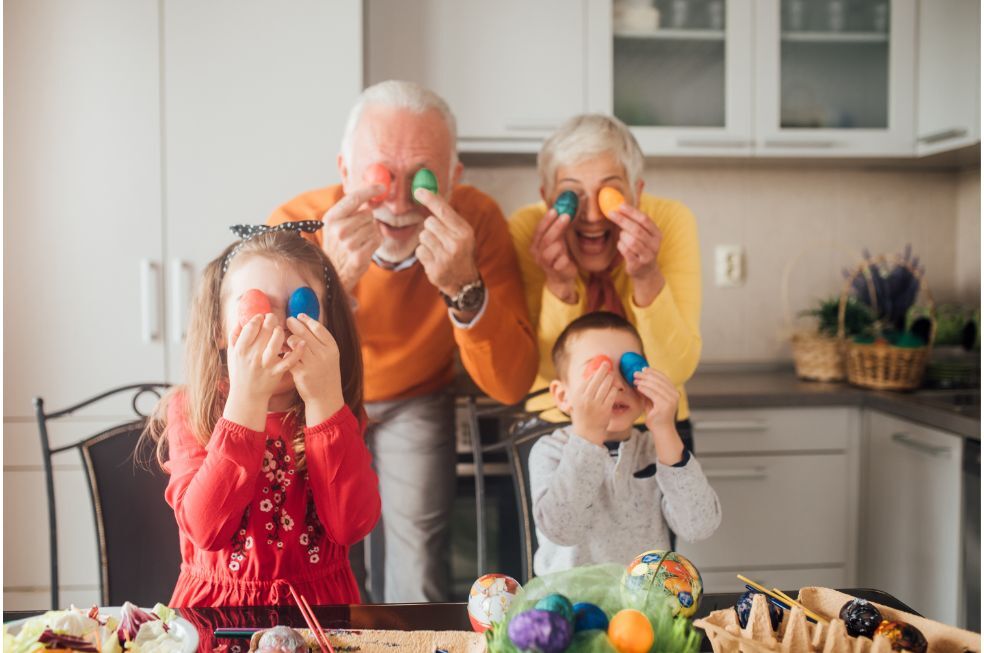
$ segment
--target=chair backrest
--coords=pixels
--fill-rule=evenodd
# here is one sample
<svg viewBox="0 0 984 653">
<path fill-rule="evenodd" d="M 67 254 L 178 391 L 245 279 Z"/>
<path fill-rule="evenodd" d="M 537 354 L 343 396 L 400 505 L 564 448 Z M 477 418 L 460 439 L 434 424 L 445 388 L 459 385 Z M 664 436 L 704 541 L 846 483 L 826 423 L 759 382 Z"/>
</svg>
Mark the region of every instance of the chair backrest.
<svg viewBox="0 0 984 653">
<path fill-rule="evenodd" d="M 146 383 L 117 388 L 59 411 L 46 412 L 41 397 L 34 400 L 40 435 L 48 502 L 52 610 L 64 607 L 59 604 L 58 546 L 52 457 L 70 450 L 77 450 L 82 460 L 90 495 L 97 535 L 100 600 L 103 605 L 121 605 L 126 599 L 141 605 L 152 605 L 169 597 L 175 585 L 180 567 L 180 552 L 178 530 L 173 512 L 163 498 L 168 476 L 152 461 L 144 466 L 135 460 L 136 447 L 147 420 L 138 407 L 138 399 L 147 392 L 160 398 L 166 384 Z M 62 446 L 52 449 L 48 433 L 49 422 L 69 415 L 87 406 L 121 393 L 133 393 L 131 403 L 136 419 Z"/>
</svg>

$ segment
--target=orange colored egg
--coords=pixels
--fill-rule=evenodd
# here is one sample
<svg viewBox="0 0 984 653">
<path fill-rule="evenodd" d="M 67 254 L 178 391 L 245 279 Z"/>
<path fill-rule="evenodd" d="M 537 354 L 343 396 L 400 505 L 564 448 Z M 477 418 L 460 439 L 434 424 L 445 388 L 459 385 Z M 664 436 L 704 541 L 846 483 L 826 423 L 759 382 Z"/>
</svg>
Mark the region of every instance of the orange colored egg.
<svg viewBox="0 0 984 653">
<path fill-rule="evenodd" d="M 272 312 L 271 304 L 267 296 L 260 289 L 249 289 L 240 298 L 238 305 L 239 326 L 244 326 L 254 315 L 260 315 Z"/>
<path fill-rule="evenodd" d="M 614 615 L 610 621 L 608 631 L 609 639 L 619 653 L 648 653 L 654 642 L 654 633 L 652 625 L 646 615 L 636 609 L 623 609 Z"/>
<path fill-rule="evenodd" d="M 390 171 L 381 163 L 374 163 L 366 169 L 363 176 L 363 180 L 370 185 L 378 185 L 383 186 L 385 190 L 379 194 L 371 198 L 371 202 L 382 202 L 389 195 L 392 178 Z"/>
<path fill-rule="evenodd" d="M 624 196 L 617 189 L 607 186 L 601 189 L 598 194 L 598 199 L 599 207 L 604 216 L 610 219 L 612 214 L 625 202 Z"/>
<path fill-rule="evenodd" d="M 606 355 L 600 354 L 589 360 L 584 369 L 583 378 L 585 380 L 589 379 L 601 366 L 607 363 L 610 369 L 614 369 L 614 365 L 611 359 Z"/>
</svg>

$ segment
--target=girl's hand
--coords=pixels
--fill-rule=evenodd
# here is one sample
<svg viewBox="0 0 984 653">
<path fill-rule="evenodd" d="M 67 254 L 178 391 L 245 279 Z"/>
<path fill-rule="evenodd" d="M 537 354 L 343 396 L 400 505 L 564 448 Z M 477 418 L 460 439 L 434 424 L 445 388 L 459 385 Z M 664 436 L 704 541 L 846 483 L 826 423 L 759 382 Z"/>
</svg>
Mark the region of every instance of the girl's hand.
<svg viewBox="0 0 984 653">
<path fill-rule="evenodd" d="M 578 395 L 574 397 L 571 414 L 573 429 L 576 434 L 594 444 L 601 446 L 607 437 L 612 408 L 619 392 L 619 388 L 615 381 L 614 372 L 610 364 L 605 362 L 590 376 Z"/>
<path fill-rule="evenodd" d="M 299 361 L 301 351 L 295 350 L 280 358 L 285 336 L 284 330 L 277 324 L 274 315 L 269 313 L 264 315 L 255 315 L 242 327 L 234 330 L 230 335 L 227 347 L 227 362 L 229 373 L 230 389 L 223 416 L 232 421 L 257 431 L 264 430 L 269 401 L 282 377 Z"/>
<path fill-rule="evenodd" d="M 630 204 L 624 203 L 616 211 L 611 214 L 610 218 L 621 230 L 617 244 L 617 248 L 625 262 L 625 270 L 633 283 L 633 299 L 638 306 L 645 307 L 652 303 L 662 289 L 665 281 L 657 262 L 657 258 L 662 242 L 662 232 L 646 214 Z"/>
<path fill-rule="evenodd" d="M 537 225 L 530 248 L 531 255 L 536 263 L 545 272 L 545 284 L 551 293 L 565 303 L 573 304 L 577 302 L 576 280 L 577 276 L 577 268 L 569 253 L 564 234 L 571 222 L 572 217 L 565 214 L 558 216 L 555 209 L 550 208 Z"/>
<path fill-rule="evenodd" d="M 288 318 L 287 325 L 292 334 L 288 339 L 288 346 L 301 352 L 299 362 L 290 369 L 296 388 L 305 405 L 305 414 L 307 426 L 316 426 L 335 414 L 344 404 L 340 367 L 340 354 L 336 340 L 324 325 L 303 313 L 299 318 Z"/>
</svg>

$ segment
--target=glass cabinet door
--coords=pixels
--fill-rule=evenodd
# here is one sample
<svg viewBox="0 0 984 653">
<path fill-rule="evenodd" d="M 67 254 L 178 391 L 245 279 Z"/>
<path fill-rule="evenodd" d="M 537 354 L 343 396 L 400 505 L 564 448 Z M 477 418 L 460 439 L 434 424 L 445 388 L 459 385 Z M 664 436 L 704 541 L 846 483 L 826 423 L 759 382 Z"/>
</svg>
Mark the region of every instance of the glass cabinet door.
<svg viewBox="0 0 984 653">
<path fill-rule="evenodd" d="M 758 0 L 757 11 L 759 92 L 759 146 L 763 153 L 790 154 L 790 150 L 822 152 L 831 156 L 869 152 L 873 154 L 911 154 L 914 146 L 912 135 L 913 105 L 915 0 Z"/>
<path fill-rule="evenodd" d="M 750 95 L 751 91 L 751 0 L 615 0 L 612 4 L 612 109 L 614 114 L 633 128 L 647 154 L 683 153 L 692 154 L 704 149 L 708 153 L 747 154 L 751 151 Z"/>
</svg>

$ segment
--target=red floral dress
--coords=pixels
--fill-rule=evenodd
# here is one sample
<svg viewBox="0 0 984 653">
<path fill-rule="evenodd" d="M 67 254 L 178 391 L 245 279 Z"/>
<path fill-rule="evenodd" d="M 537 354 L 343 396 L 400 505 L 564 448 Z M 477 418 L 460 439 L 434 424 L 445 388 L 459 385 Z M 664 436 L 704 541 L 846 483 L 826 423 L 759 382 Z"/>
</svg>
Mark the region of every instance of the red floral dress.
<svg viewBox="0 0 984 653">
<path fill-rule="evenodd" d="M 288 581 L 313 604 L 359 603 L 359 592 L 348 561 L 348 548 L 369 533 L 381 515 L 378 483 L 359 422 L 346 406 L 319 425 L 304 429 L 306 470 L 298 472 L 291 442 L 296 429 L 294 417 L 288 413 L 269 413 L 263 434 L 220 418 L 207 445 L 202 447 L 187 426 L 183 397 L 177 396 L 168 409 L 169 483 L 165 497 L 174 509 L 179 528 L 182 557 L 181 572 L 169 606 L 176 607 L 254 605 L 274 605 L 292 602 L 284 580 Z"/>
</svg>

